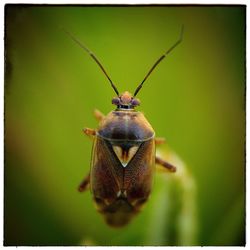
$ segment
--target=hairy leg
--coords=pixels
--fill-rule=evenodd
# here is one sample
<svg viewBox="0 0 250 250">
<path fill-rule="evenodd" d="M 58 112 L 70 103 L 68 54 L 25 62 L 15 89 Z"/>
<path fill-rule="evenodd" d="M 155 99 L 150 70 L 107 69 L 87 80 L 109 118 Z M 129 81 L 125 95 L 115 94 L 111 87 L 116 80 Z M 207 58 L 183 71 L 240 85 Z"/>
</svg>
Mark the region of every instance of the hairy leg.
<svg viewBox="0 0 250 250">
<path fill-rule="evenodd" d="M 165 138 L 161 137 L 156 137 L 155 140 L 155 144 L 158 145 L 164 144 L 166 142 Z"/>
<path fill-rule="evenodd" d="M 95 129 L 85 128 L 83 129 L 83 133 L 84 133 L 91 138 L 95 136 L 96 134 L 96 133 Z"/>
<path fill-rule="evenodd" d="M 78 190 L 79 192 L 83 192 L 87 190 L 89 186 L 90 178 L 90 174 L 88 174 L 83 180 L 80 184 L 78 188 Z"/>
<path fill-rule="evenodd" d="M 155 160 L 156 164 L 158 164 L 162 166 L 166 169 L 171 172 L 176 172 L 176 167 L 169 163 L 157 156 L 156 156 Z"/>
<path fill-rule="evenodd" d="M 96 119 L 100 122 L 105 118 L 105 115 L 101 112 L 99 110 L 95 109 L 94 111 L 94 115 Z"/>
</svg>

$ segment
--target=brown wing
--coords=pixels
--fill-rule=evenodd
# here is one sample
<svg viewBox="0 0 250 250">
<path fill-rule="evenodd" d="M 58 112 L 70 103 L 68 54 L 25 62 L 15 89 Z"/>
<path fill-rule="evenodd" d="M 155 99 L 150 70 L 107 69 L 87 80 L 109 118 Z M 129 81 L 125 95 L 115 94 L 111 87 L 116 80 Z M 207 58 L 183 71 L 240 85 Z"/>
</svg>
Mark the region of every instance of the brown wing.
<svg viewBox="0 0 250 250">
<path fill-rule="evenodd" d="M 151 191 L 152 184 L 155 165 L 155 143 L 153 138 L 152 140 L 146 141 L 141 144 L 138 150 L 127 166 L 125 167 L 124 180 L 124 189 L 126 190 L 127 196 L 129 203 L 138 208 L 146 201 Z"/>
<path fill-rule="evenodd" d="M 94 143 L 92 153 L 92 164 L 90 176 L 90 186 L 94 196 L 96 202 L 100 209 L 105 207 L 113 202 L 117 197 L 117 193 L 122 189 L 123 183 L 123 169 L 120 163 L 116 157 L 114 157 L 114 153 L 111 146 L 108 141 L 101 138 L 97 137 Z"/>
</svg>

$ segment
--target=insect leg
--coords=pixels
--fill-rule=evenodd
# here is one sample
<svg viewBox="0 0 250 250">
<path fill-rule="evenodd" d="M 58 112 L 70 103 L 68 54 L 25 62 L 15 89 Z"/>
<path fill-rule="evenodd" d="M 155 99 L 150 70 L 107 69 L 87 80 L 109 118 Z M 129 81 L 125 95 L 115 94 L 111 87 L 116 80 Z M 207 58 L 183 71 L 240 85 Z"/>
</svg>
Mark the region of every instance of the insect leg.
<svg viewBox="0 0 250 250">
<path fill-rule="evenodd" d="M 164 144 L 166 140 L 164 140 L 166 139 L 162 137 L 158 137 L 156 138 L 155 139 L 155 144 L 158 145 Z"/>
<path fill-rule="evenodd" d="M 91 137 L 96 135 L 96 131 L 93 129 L 88 128 L 84 128 L 83 131 L 87 136 Z"/>
<path fill-rule="evenodd" d="M 170 171 L 171 172 L 176 172 L 176 167 L 169 163 L 157 156 L 156 156 L 155 160 L 156 164 L 158 164 L 162 166 L 166 169 Z"/>
<path fill-rule="evenodd" d="M 89 186 L 90 178 L 90 174 L 88 174 L 83 180 L 79 186 L 78 189 L 79 192 L 87 191 L 86 190 Z"/>
<path fill-rule="evenodd" d="M 105 115 L 98 110 L 96 108 L 94 111 L 94 115 L 96 119 L 100 122 L 105 118 Z"/>
</svg>

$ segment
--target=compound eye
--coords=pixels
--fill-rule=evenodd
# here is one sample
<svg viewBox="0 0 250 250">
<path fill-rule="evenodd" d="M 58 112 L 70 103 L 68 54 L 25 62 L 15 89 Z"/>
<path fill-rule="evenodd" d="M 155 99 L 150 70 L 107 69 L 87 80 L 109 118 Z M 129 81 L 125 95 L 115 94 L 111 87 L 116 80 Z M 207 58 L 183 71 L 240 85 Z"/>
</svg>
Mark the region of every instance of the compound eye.
<svg viewBox="0 0 250 250">
<path fill-rule="evenodd" d="M 132 99 L 131 104 L 133 106 L 139 106 L 140 104 L 140 103 L 139 99 Z"/>
<path fill-rule="evenodd" d="M 117 105 L 121 104 L 120 103 L 120 98 L 118 97 L 114 97 L 112 100 L 112 104 Z"/>
</svg>

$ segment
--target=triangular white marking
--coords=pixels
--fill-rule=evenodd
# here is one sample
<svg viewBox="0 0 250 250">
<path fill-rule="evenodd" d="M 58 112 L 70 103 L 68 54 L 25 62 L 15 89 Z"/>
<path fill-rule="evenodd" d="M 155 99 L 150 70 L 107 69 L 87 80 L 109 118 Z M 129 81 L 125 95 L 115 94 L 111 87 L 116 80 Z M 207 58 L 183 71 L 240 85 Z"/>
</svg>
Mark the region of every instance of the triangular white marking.
<svg viewBox="0 0 250 250">
<path fill-rule="evenodd" d="M 126 167 L 128 163 L 125 163 L 121 162 L 124 168 Z"/>
<path fill-rule="evenodd" d="M 129 147 L 131 148 L 129 150 L 126 155 L 126 152 L 121 148 L 123 147 L 117 146 L 113 146 L 113 149 L 116 155 L 124 168 L 125 168 L 136 153 L 138 151 L 139 147 L 138 145 L 136 146 Z"/>
</svg>

